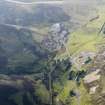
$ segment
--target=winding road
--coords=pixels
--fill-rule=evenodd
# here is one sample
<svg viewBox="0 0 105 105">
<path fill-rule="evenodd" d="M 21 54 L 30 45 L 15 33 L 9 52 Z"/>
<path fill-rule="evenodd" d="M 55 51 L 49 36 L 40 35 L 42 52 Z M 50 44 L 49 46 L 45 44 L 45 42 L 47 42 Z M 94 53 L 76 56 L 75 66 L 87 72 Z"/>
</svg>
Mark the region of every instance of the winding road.
<svg viewBox="0 0 105 105">
<path fill-rule="evenodd" d="M 4 23 L 0 23 L 0 25 L 4 25 L 10 27 L 16 28 L 18 30 L 22 29 L 29 30 L 36 33 L 41 36 L 44 36 L 45 34 L 46 33 L 42 33 L 38 31 L 40 30 L 34 27 L 29 27 L 18 25 L 8 24 Z"/>
<path fill-rule="evenodd" d="M 4 1 L 17 4 L 24 5 L 31 5 L 44 4 L 48 4 L 49 5 L 54 4 L 61 5 L 65 2 L 63 1 L 58 1 L 60 0 L 56 1 L 38 1 L 30 2 L 26 2 L 15 0 L 4 0 Z"/>
</svg>

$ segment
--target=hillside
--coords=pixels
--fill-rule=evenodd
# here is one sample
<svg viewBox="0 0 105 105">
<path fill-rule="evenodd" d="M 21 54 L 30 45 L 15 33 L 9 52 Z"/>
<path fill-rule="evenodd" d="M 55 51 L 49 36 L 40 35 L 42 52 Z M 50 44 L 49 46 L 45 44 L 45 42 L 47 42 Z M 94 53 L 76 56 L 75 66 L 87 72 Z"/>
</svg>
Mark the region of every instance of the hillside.
<svg viewBox="0 0 105 105">
<path fill-rule="evenodd" d="M 102 99 L 104 96 L 104 86 L 103 88 L 104 82 L 103 84 L 104 78 L 103 74 L 104 62 L 103 60 L 104 56 L 104 52 L 103 54 L 101 53 L 105 50 L 104 47 L 105 43 L 104 28 L 103 23 L 104 25 L 105 19 L 105 15 L 104 13 L 105 9 L 102 5 L 99 9 L 98 13 L 99 17 L 92 20 L 91 20 L 71 34 L 68 42 L 66 45 L 67 50 L 66 52 L 61 54 L 61 55 L 57 54 L 57 59 L 64 59 L 69 57 L 67 56 L 71 56 L 72 66 L 72 70 L 73 70 L 70 75 L 70 80 L 67 80 L 64 87 L 62 91 L 58 96 L 57 98 L 58 100 L 62 100 L 65 104 L 67 102 L 71 103 L 66 105 L 77 105 L 79 101 L 79 105 L 95 105 L 93 104 L 100 105 L 104 105 L 105 103 Z M 88 76 L 93 75 L 87 79 L 87 82 L 90 78 L 92 80 L 98 76 L 101 77 L 97 80 L 89 83 L 84 84 L 84 79 L 81 79 L 81 75 L 76 77 L 75 78 L 76 73 L 80 72 L 81 71 L 86 71 Z M 100 72 L 94 77 L 93 73 L 98 71 L 96 70 L 100 70 Z M 70 95 L 70 92 L 72 92 L 73 96 Z M 97 90 L 92 90 L 94 88 Z M 101 98 L 98 97 L 103 97 Z M 101 29 L 101 33 L 100 31 Z M 73 71 L 73 75 L 72 73 Z M 82 78 L 84 78 L 83 76 Z M 98 85 L 98 89 L 97 87 Z M 91 93 L 92 92 L 94 93 Z"/>
<path fill-rule="evenodd" d="M 8 2 L 2 0 L 0 4 L 0 23 L 12 24 L 16 25 L 25 26 L 32 26 L 30 27 L 37 25 L 37 26 L 44 25 L 48 25 L 53 23 L 62 22 L 68 21 L 70 18 L 64 11 L 61 7 L 62 6 L 51 4 L 53 5 L 46 5 L 48 4 L 40 5 L 42 4 L 36 5 L 20 5 Z"/>
<path fill-rule="evenodd" d="M 11 0 L 1 0 L 0 3 L 0 105 L 105 105 L 105 99 L 104 101 L 105 93 L 105 6 L 104 1 L 92 0 L 94 1 L 89 0 L 86 2 L 83 0 L 78 0 L 78 2 L 71 0 L 63 4 L 59 4 L 58 1 L 45 1 L 47 2 L 36 0 L 19 0 L 16 2 L 11 2 Z M 31 2 L 35 2 L 32 4 L 27 4 Z"/>
<path fill-rule="evenodd" d="M 47 50 L 41 48 L 40 44 L 39 44 L 33 40 L 32 34 L 30 30 L 21 29 L 19 30 L 15 28 L 4 25 L 0 25 L 0 54 L 1 52 L 0 57 L 1 58 L 0 63 L 1 67 L 0 68 L 0 73 L 6 73 L 6 74 L 10 73 L 11 74 L 12 72 L 16 73 L 14 72 L 21 74 L 21 73 L 25 73 L 26 70 L 26 74 L 28 72 L 27 69 L 31 69 L 29 70 L 30 74 L 32 72 L 32 68 L 34 68 L 35 65 L 34 65 L 33 64 L 40 62 L 40 58 L 44 60 L 47 59 L 48 54 L 49 53 L 45 51 Z M 15 69 L 16 69 L 17 67 L 17 70 L 12 70 Z M 18 72 L 21 71 L 20 73 Z M 33 66 L 30 66 L 32 65 L 33 65 Z"/>
</svg>

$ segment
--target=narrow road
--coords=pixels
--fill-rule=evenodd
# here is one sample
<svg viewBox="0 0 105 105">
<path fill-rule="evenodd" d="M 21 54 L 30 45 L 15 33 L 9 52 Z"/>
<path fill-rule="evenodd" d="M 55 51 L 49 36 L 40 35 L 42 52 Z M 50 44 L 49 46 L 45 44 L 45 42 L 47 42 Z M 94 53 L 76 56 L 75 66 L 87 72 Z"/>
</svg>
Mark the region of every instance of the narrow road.
<svg viewBox="0 0 105 105">
<path fill-rule="evenodd" d="M 60 0 L 56 1 L 38 1 L 30 2 L 26 2 L 15 0 L 4 0 L 4 1 L 17 4 L 24 5 L 31 5 L 44 4 L 50 4 L 48 5 L 53 4 L 61 5 L 65 2 L 63 1 L 58 1 Z"/>
<path fill-rule="evenodd" d="M 41 36 L 44 36 L 44 33 L 39 32 L 39 30 L 37 28 L 33 27 L 29 27 L 17 25 L 9 24 L 4 23 L 0 23 L 0 25 L 3 25 L 15 28 L 18 30 L 23 29 L 31 31 L 36 33 Z"/>
</svg>

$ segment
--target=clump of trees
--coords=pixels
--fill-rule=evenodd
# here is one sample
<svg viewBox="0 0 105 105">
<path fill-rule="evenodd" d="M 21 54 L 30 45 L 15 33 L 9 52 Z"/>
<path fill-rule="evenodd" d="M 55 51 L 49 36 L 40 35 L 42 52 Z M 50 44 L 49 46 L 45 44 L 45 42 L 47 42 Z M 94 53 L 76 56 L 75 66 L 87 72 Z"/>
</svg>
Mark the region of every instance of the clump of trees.
<svg viewBox="0 0 105 105">
<path fill-rule="evenodd" d="M 58 60 L 56 61 L 52 60 L 48 66 L 46 66 L 46 70 L 44 74 L 43 82 L 46 86 L 47 88 L 51 93 L 52 100 L 53 102 L 53 98 L 57 96 L 58 93 L 54 91 L 54 89 L 53 84 L 57 82 L 60 82 L 58 83 L 63 84 L 61 83 L 65 81 L 62 79 L 64 74 L 68 72 L 69 72 L 70 68 L 71 70 L 72 65 L 69 59 L 65 59 L 67 60 L 61 60 L 63 61 Z"/>
<path fill-rule="evenodd" d="M 79 71 L 72 71 L 74 70 L 70 71 L 69 76 L 69 80 L 74 80 L 78 82 L 76 83 L 79 83 L 81 78 L 84 78 L 85 74 L 86 76 L 86 71 L 83 70 Z"/>
</svg>

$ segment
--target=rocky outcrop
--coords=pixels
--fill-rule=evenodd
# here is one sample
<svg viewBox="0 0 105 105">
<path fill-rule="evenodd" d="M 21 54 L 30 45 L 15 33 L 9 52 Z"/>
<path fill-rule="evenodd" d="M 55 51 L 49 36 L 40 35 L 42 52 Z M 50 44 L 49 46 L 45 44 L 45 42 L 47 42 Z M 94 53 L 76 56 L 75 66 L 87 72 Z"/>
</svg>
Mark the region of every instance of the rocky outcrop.
<svg viewBox="0 0 105 105">
<path fill-rule="evenodd" d="M 66 29 L 64 25 L 60 23 L 57 23 L 52 25 L 50 30 L 48 34 L 50 34 L 46 36 L 42 43 L 46 49 L 47 49 L 51 52 L 58 51 L 63 48 L 64 48 L 65 44 L 66 43 L 68 39 L 69 33 L 68 29 Z"/>
</svg>

